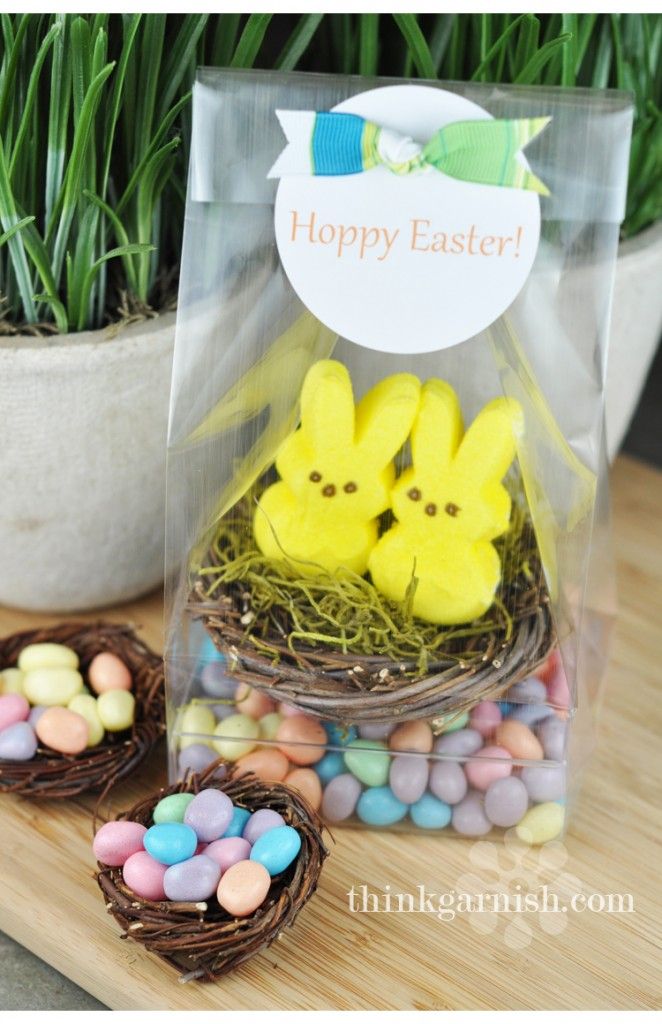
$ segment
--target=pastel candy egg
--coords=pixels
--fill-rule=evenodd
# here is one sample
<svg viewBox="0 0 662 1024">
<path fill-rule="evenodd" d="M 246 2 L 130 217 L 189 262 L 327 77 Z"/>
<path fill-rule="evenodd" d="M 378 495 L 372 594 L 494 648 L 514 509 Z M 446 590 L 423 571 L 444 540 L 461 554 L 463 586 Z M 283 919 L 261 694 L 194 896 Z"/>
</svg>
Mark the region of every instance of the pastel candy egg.
<svg viewBox="0 0 662 1024">
<path fill-rule="evenodd" d="M 478 732 L 484 737 L 490 736 L 494 731 L 500 722 L 502 717 L 501 712 L 497 704 L 492 701 L 482 701 L 474 707 L 470 715 L 469 722 L 470 727 Z"/>
<path fill-rule="evenodd" d="M 385 786 L 388 780 L 391 759 L 384 741 L 360 739 L 349 744 L 344 755 L 345 766 L 355 777 L 368 786 L 380 787 Z"/>
<path fill-rule="evenodd" d="M 203 692 L 209 697 L 220 699 L 233 699 L 236 691 L 236 681 L 226 673 L 225 660 L 211 662 L 203 667 L 200 676 L 200 681 Z"/>
<path fill-rule="evenodd" d="M 242 836 L 246 825 L 251 816 L 251 812 L 245 808 L 234 805 L 233 810 L 232 817 L 230 822 L 224 833 L 222 838 L 233 838 Z"/>
<path fill-rule="evenodd" d="M 188 805 L 184 815 L 184 823 L 192 828 L 201 842 L 211 842 L 223 836 L 233 817 L 233 805 L 229 796 L 225 793 L 215 789 L 206 789 L 200 791 Z"/>
<path fill-rule="evenodd" d="M 491 829 L 492 825 L 485 813 L 483 801 L 483 794 L 474 790 L 467 793 L 463 800 L 453 807 L 451 820 L 453 827 L 459 834 L 467 836 L 479 836 L 487 834 Z"/>
<path fill-rule="evenodd" d="M 427 786 L 429 770 L 427 760 L 423 757 L 414 755 L 400 754 L 392 759 L 389 774 L 389 785 L 395 797 L 403 803 L 412 804 L 418 801 L 422 796 Z"/>
<path fill-rule="evenodd" d="M 436 717 L 434 721 L 435 729 L 444 733 L 448 733 L 456 730 L 463 729 L 468 725 L 469 719 L 469 713 L 465 712 L 459 713 L 454 712 L 448 714 Z"/>
<path fill-rule="evenodd" d="M 279 727 L 283 717 L 277 712 L 270 712 L 259 719 L 259 732 L 260 738 L 267 740 L 274 740 L 276 736 Z"/>
<path fill-rule="evenodd" d="M 210 765 L 213 761 L 217 760 L 217 753 L 205 744 L 197 743 L 192 743 L 183 748 L 178 757 L 178 765 L 180 777 L 183 777 L 187 771 L 200 772 Z M 222 773 L 225 774 L 225 768 Z"/>
<path fill-rule="evenodd" d="M 9 668 L 0 672 L 0 694 L 8 694 L 12 693 L 23 694 L 23 687 L 24 673 L 20 670 L 16 668 Z"/>
<path fill-rule="evenodd" d="M 440 761 L 434 763 L 430 771 L 429 780 L 429 788 L 432 794 L 445 803 L 452 805 L 459 803 L 466 794 L 468 786 L 466 776 L 460 764 L 453 762 L 444 762 Z"/>
<path fill-rule="evenodd" d="M 0 733 L 0 759 L 16 761 L 29 761 L 35 754 L 37 749 L 37 738 L 33 727 L 28 722 L 22 721 L 9 726 Z"/>
<path fill-rule="evenodd" d="M 451 820 L 452 814 L 451 807 L 446 803 L 438 799 L 430 793 L 425 793 L 418 802 L 412 805 L 410 809 L 410 817 L 416 826 L 423 829 L 441 829 L 447 826 Z"/>
<path fill-rule="evenodd" d="M 327 785 L 323 793 L 322 805 L 321 809 L 324 817 L 331 822 L 339 822 L 345 820 L 353 814 L 361 792 L 361 784 L 353 774 L 341 774 L 333 778 Z"/>
<path fill-rule="evenodd" d="M 261 780 L 268 783 L 282 782 L 288 772 L 289 762 L 287 758 L 279 749 L 259 749 L 248 754 L 238 760 L 235 778 L 250 772 L 254 774 Z"/>
<path fill-rule="evenodd" d="M 338 747 L 342 747 L 347 745 L 354 740 L 358 738 L 358 733 L 355 726 L 332 722 L 324 722 L 324 728 L 330 745 Z"/>
<path fill-rule="evenodd" d="M 16 723 L 27 720 L 30 712 L 30 707 L 28 701 L 25 696 L 17 693 L 10 693 L 0 696 L 0 731 L 1 731 Z"/>
<path fill-rule="evenodd" d="M 83 679 L 79 672 L 71 668 L 35 668 L 26 673 L 23 682 L 23 691 L 30 703 L 35 705 L 56 706 L 66 706 L 73 697 L 83 689 Z"/>
<path fill-rule="evenodd" d="M 129 857 L 123 865 L 122 872 L 124 882 L 135 894 L 143 899 L 155 902 L 159 902 L 165 899 L 163 880 L 167 869 L 165 865 L 153 859 L 146 851 L 142 849 Z"/>
<path fill-rule="evenodd" d="M 153 813 L 153 820 L 155 824 L 160 824 L 172 822 L 183 823 L 186 810 L 194 798 L 194 794 L 190 793 L 175 793 L 162 798 L 155 807 Z"/>
<path fill-rule="evenodd" d="M 125 690 L 111 690 L 103 693 L 97 698 L 97 709 L 99 718 L 104 728 L 110 732 L 119 732 L 130 728 L 134 722 L 135 708 L 135 698 L 133 694 Z"/>
<path fill-rule="evenodd" d="M 222 876 L 217 889 L 217 898 L 220 906 L 233 917 L 240 918 L 249 916 L 263 903 L 267 896 L 271 883 L 271 876 L 265 867 L 256 861 L 244 860 L 232 865 Z"/>
<path fill-rule="evenodd" d="M 250 855 L 250 860 L 261 864 L 266 868 L 271 877 L 278 875 L 287 869 L 297 856 L 301 848 L 301 838 L 296 829 L 288 825 L 284 825 L 264 832 L 254 843 Z"/>
<path fill-rule="evenodd" d="M 460 730 L 446 733 L 435 740 L 433 749 L 435 753 L 451 756 L 464 757 L 474 755 L 483 745 L 483 738 L 479 732 L 471 728 L 467 728 Z"/>
<path fill-rule="evenodd" d="M 78 669 L 79 659 L 75 651 L 64 645 L 46 642 L 28 645 L 20 652 L 17 663 L 19 669 L 26 673 L 34 669 L 45 668 L 63 668 Z"/>
<path fill-rule="evenodd" d="M 198 652 L 198 661 L 202 663 L 212 662 L 210 663 L 218 662 L 225 663 L 225 657 L 216 646 L 212 638 L 209 634 L 205 634 L 201 640 Z"/>
<path fill-rule="evenodd" d="M 433 740 L 433 735 L 431 727 L 427 722 L 420 720 L 415 720 L 403 723 L 397 727 L 389 737 L 388 744 L 391 750 L 400 751 L 409 751 L 421 753 L 428 753 L 432 750 Z"/>
<path fill-rule="evenodd" d="M 569 687 L 563 666 L 559 665 L 557 670 L 552 677 L 548 686 L 548 699 L 550 704 L 563 709 L 568 709 L 571 705 L 571 696 Z"/>
<path fill-rule="evenodd" d="M 543 750 L 541 744 L 529 727 L 522 723 L 509 718 L 499 725 L 495 733 L 495 744 L 506 749 L 512 757 L 530 760 L 543 759 Z"/>
<path fill-rule="evenodd" d="M 387 740 L 396 727 L 394 723 L 366 723 L 359 725 L 358 729 L 359 735 L 362 739 L 375 740 Z"/>
<path fill-rule="evenodd" d="M 566 791 L 566 780 L 565 765 L 541 766 L 528 766 L 522 769 L 521 779 L 531 799 L 536 802 L 545 802 L 556 801 L 564 798 Z"/>
<path fill-rule="evenodd" d="M 196 855 L 185 861 L 174 864 L 168 867 L 164 874 L 163 883 L 165 894 L 168 900 L 180 902 L 196 902 L 206 900 L 215 893 L 221 876 L 221 869 L 217 862 L 203 855 Z"/>
<path fill-rule="evenodd" d="M 215 704 L 210 707 L 215 717 L 218 722 L 222 721 L 236 713 L 236 709 L 234 703 L 224 703 L 220 704 Z"/>
<path fill-rule="evenodd" d="M 475 760 L 468 761 L 465 767 L 465 773 L 470 784 L 479 790 L 485 790 L 497 779 L 509 776 L 512 771 L 511 755 L 508 750 L 500 746 L 486 746 L 475 755 Z"/>
<path fill-rule="evenodd" d="M 274 701 L 261 691 L 250 687 L 245 684 L 241 684 L 237 689 L 236 698 L 235 696 L 237 710 L 241 713 L 248 715 L 253 718 L 258 720 L 268 714 L 275 712 L 276 705 Z"/>
<path fill-rule="evenodd" d="M 103 864 L 112 867 L 122 866 L 131 855 L 143 850 L 143 842 L 147 829 L 141 824 L 131 821 L 110 821 L 102 826 L 97 832 L 93 841 L 93 851 L 97 860 Z"/>
<path fill-rule="evenodd" d="M 314 769 L 323 784 L 327 784 L 335 777 L 344 771 L 344 759 L 342 754 L 338 751 L 329 751 L 321 760 L 314 765 Z"/>
<path fill-rule="evenodd" d="M 101 652 L 92 659 L 87 671 L 88 680 L 93 691 L 98 695 L 113 690 L 130 690 L 132 685 L 132 678 L 129 669 L 121 659 L 111 652 Z"/>
<path fill-rule="evenodd" d="M 295 715 L 284 718 L 279 727 L 276 736 L 276 741 L 281 751 L 296 765 L 305 766 L 315 763 L 320 760 L 326 752 L 324 748 L 327 741 L 326 733 L 322 724 L 319 720 L 305 715 Z"/>
<path fill-rule="evenodd" d="M 521 841 L 534 845 L 545 843 L 557 838 L 563 828 L 565 813 L 563 806 L 555 802 L 544 802 L 531 807 L 516 827 L 516 834 Z"/>
<path fill-rule="evenodd" d="M 502 827 L 510 827 L 518 823 L 524 815 L 528 807 L 528 794 L 525 786 L 519 778 L 511 777 L 497 780 L 491 784 L 485 795 L 484 802 L 485 814 L 493 824 Z"/>
<path fill-rule="evenodd" d="M 297 716 L 301 714 L 300 709 L 285 702 L 280 702 L 277 706 L 277 710 L 281 717 L 282 718 Z"/>
<path fill-rule="evenodd" d="M 169 866 L 186 860 L 194 856 L 198 843 L 198 838 L 193 828 L 183 823 L 170 822 L 151 826 L 144 834 L 142 843 L 145 849 L 153 858 L 161 863 Z"/>
<path fill-rule="evenodd" d="M 318 776 L 312 768 L 297 768 L 288 774 L 284 781 L 286 785 L 298 791 L 308 803 L 315 811 L 319 810 L 322 798 L 322 788 L 320 780 Z"/>
<path fill-rule="evenodd" d="M 545 719 L 536 725 L 537 735 L 542 744 L 545 758 L 555 761 L 562 761 L 564 757 L 567 727 L 564 721 L 555 715 Z"/>
<path fill-rule="evenodd" d="M 211 709 L 207 706 L 195 704 L 188 704 L 181 712 L 179 723 L 179 730 L 180 736 L 179 745 L 181 751 L 192 745 L 210 745 L 211 740 L 205 742 L 204 737 L 213 735 L 216 727 L 216 719 Z"/>
<path fill-rule="evenodd" d="M 80 715 L 66 708 L 58 707 L 48 707 L 39 719 L 35 729 L 37 735 L 42 744 L 58 752 L 70 755 L 76 755 L 85 750 L 88 744 L 89 728 L 85 719 Z"/>
<path fill-rule="evenodd" d="M 547 690 L 545 684 L 539 679 L 534 676 L 530 676 L 509 688 L 507 692 L 508 700 L 512 702 L 526 704 L 535 704 L 544 703 L 547 698 Z"/>
<path fill-rule="evenodd" d="M 543 704 L 523 704 L 515 706 L 510 715 L 508 720 L 518 721 L 530 727 L 534 726 L 538 722 L 553 714 L 553 710 L 548 706 Z"/>
<path fill-rule="evenodd" d="M 225 759 L 233 762 L 246 755 L 255 749 L 259 735 L 259 724 L 247 715 L 235 714 L 222 721 L 212 731 L 217 738 L 213 740 L 213 745 L 216 751 Z"/>
<path fill-rule="evenodd" d="M 561 662 L 558 649 L 554 649 L 549 655 L 543 664 L 534 670 L 534 675 L 544 683 L 548 684 L 557 670 Z"/>
<path fill-rule="evenodd" d="M 252 846 L 264 834 L 272 829 L 284 826 L 285 822 L 282 816 L 277 812 L 269 808 L 262 808 L 253 813 L 246 822 L 242 835 Z"/>
<path fill-rule="evenodd" d="M 44 706 L 39 705 L 32 708 L 31 709 L 28 717 L 28 721 L 33 728 L 36 729 L 36 725 L 43 713 L 48 709 Z"/>
<path fill-rule="evenodd" d="M 383 827 L 392 825 L 404 818 L 409 808 L 407 804 L 401 801 L 396 797 L 388 786 L 370 787 L 364 791 L 359 798 L 356 808 L 357 815 L 365 824 Z"/>
<path fill-rule="evenodd" d="M 104 736 L 104 728 L 99 717 L 96 699 L 92 695 L 79 693 L 69 702 L 68 706 L 69 710 L 81 715 L 88 724 L 88 747 L 93 747 L 100 743 Z"/>
<path fill-rule="evenodd" d="M 220 866 L 222 874 L 234 864 L 250 858 L 251 845 L 247 840 L 238 836 L 219 839 L 206 846 L 205 855 L 215 861 Z"/>
</svg>

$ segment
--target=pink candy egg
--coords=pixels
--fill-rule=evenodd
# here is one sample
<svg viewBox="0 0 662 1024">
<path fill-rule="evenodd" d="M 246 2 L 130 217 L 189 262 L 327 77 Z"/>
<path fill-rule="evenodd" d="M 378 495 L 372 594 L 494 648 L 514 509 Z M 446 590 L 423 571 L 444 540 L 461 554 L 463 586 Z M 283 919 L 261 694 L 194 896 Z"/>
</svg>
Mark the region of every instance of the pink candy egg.
<svg viewBox="0 0 662 1024">
<path fill-rule="evenodd" d="M 289 769 L 289 760 L 282 751 L 275 749 L 259 749 L 240 758 L 236 763 L 236 778 L 251 771 L 261 780 L 268 783 L 282 782 Z"/>
<path fill-rule="evenodd" d="M 558 649 L 554 649 L 550 654 L 542 665 L 537 668 L 533 673 L 535 676 L 546 684 L 550 682 L 558 667 L 561 661 Z"/>
<path fill-rule="evenodd" d="M 549 682 L 547 691 L 549 703 L 558 708 L 565 709 L 569 708 L 571 704 L 571 696 L 569 687 L 563 666 L 559 664 L 557 670 L 552 676 Z"/>
<path fill-rule="evenodd" d="M 89 737 L 89 727 L 87 721 L 79 714 L 63 707 L 55 706 L 48 708 L 37 721 L 35 728 L 37 736 L 43 745 L 61 753 L 72 755 L 79 754 L 86 749 Z"/>
<path fill-rule="evenodd" d="M 465 766 L 465 773 L 470 784 L 478 790 L 485 791 L 495 780 L 507 777 L 511 774 L 512 770 L 511 756 L 508 750 L 500 746 L 486 746 L 475 755 L 475 760 L 468 761 Z"/>
<path fill-rule="evenodd" d="M 126 665 L 115 655 L 109 652 L 102 652 L 94 657 L 88 668 L 87 676 L 91 687 L 98 695 L 111 690 L 130 690 L 132 685 L 132 677 Z"/>
<path fill-rule="evenodd" d="M 237 711 L 255 719 L 260 719 L 265 715 L 274 712 L 276 707 L 275 702 L 265 694 L 244 684 L 238 686 L 235 699 Z"/>
<path fill-rule="evenodd" d="M 246 860 L 234 864 L 223 874 L 217 888 L 217 898 L 221 907 L 234 917 L 246 917 L 253 913 L 264 901 L 269 891 L 271 883 L 271 878 L 266 868 L 256 861 Z"/>
<path fill-rule="evenodd" d="M 495 732 L 495 740 L 498 745 L 506 749 L 512 757 L 520 759 L 533 760 L 543 759 L 543 749 L 540 742 L 529 727 L 523 723 L 512 719 L 507 719 L 498 726 Z"/>
<path fill-rule="evenodd" d="M 492 701 L 482 701 L 474 707 L 470 715 L 469 726 L 480 733 L 484 737 L 491 735 L 499 724 L 502 718 L 501 712 L 497 704 Z"/>
<path fill-rule="evenodd" d="M 95 835 L 93 843 L 93 852 L 98 861 L 108 866 L 114 867 L 123 866 L 130 856 L 143 850 L 143 838 L 147 830 L 144 826 L 136 822 L 128 821 L 112 821 L 103 825 Z"/>
<path fill-rule="evenodd" d="M 220 839 L 208 845 L 205 851 L 205 855 L 213 860 L 220 866 L 223 873 L 236 863 L 250 859 L 251 845 L 246 839 L 240 837 L 230 837 Z"/>
<path fill-rule="evenodd" d="M 15 693 L 10 693 L 0 696 L 0 731 L 19 722 L 28 720 L 30 712 L 30 706 L 28 701 L 23 695 Z"/>
<path fill-rule="evenodd" d="M 284 702 L 280 702 L 277 707 L 278 713 L 280 713 L 282 717 L 291 717 L 301 715 L 301 711 L 297 708 Z"/>
<path fill-rule="evenodd" d="M 320 780 L 318 776 L 314 770 L 309 768 L 297 768 L 288 774 L 285 778 L 285 784 L 298 791 L 315 811 L 319 810 L 322 800 L 322 788 Z"/>
<path fill-rule="evenodd" d="M 432 750 L 433 740 L 433 734 L 430 726 L 427 722 L 420 720 L 414 720 L 399 725 L 392 733 L 388 741 L 390 749 L 400 751 L 410 751 L 422 753 L 428 753 Z"/>
<path fill-rule="evenodd" d="M 144 899 L 155 902 L 163 901 L 165 897 L 163 881 L 167 866 L 156 861 L 144 849 L 132 854 L 124 863 L 122 871 L 125 884 L 138 896 Z"/>
<path fill-rule="evenodd" d="M 285 717 L 278 728 L 276 735 L 276 741 L 280 750 L 296 765 L 305 766 L 315 763 L 321 759 L 326 752 L 327 735 L 320 721 L 306 715 L 299 714 L 289 717 Z"/>
</svg>

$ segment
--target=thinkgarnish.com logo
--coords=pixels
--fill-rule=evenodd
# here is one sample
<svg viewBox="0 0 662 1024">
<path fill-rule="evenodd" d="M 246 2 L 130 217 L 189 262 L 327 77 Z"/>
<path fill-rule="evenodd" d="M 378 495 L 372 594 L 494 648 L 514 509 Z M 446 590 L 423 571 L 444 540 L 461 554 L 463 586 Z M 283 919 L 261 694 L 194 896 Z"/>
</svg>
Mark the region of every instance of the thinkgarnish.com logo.
<svg viewBox="0 0 662 1024">
<path fill-rule="evenodd" d="M 563 842 L 553 841 L 535 849 L 521 842 L 511 830 L 500 844 L 484 841 L 474 843 L 469 851 L 470 868 L 458 878 L 454 888 L 441 892 L 431 891 L 423 885 L 414 886 L 410 891 L 396 891 L 389 883 L 376 890 L 365 884 L 353 886 L 347 894 L 349 910 L 354 914 L 395 913 L 425 913 L 443 923 L 453 922 L 459 915 L 466 916 L 472 929 L 483 935 L 501 933 L 505 945 L 514 951 L 526 948 L 534 939 L 536 926 L 547 936 L 561 934 L 566 928 L 573 913 L 629 914 L 634 912 L 634 897 L 628 893 L 599 893 L 589 891 L 576 876 L 566 871 L 568 854 Z"/>
</svg>

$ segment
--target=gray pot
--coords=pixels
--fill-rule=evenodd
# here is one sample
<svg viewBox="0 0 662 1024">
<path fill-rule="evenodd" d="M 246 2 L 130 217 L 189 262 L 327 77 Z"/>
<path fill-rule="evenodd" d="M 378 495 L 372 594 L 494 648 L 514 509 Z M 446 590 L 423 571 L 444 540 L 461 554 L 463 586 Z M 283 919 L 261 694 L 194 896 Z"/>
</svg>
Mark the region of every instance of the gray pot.
<svg viewBox="0 0 662 1024">
<path fill-rule="evenodd" d="M 165 454 L 175 317 L 171 314 L 124 329 L 115 336 L 105 330 L 43 339 L 0 339 L 0 602 L 28 609 L 61 612 L 120 603 L 150 591 L 163 580 L 164 567 Z"/>
</svg>

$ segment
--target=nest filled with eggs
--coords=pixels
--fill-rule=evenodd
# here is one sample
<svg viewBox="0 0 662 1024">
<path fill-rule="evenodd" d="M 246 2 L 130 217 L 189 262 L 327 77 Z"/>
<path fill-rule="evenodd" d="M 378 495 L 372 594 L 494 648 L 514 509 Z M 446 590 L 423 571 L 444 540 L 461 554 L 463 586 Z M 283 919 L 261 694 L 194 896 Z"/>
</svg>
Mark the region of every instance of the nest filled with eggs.
<svg viewBox="0 0 662 1024">
<path fill-rule="evenodd" d="M 166 900 L 155 901 L 136 894 L 124 878 L 124 868 L 107 866 L 100 861 L 97 879 L 109 912 L 121 926 L 124 938 L 132 939 L 176 969 L 182 981 L 212 982 L 247 960 L 278 938 L 284 928 L 292 925 L 301 910 L 315 892 L 322 867 L 328 853 L 322 838 L 322 822 L 297 791 L 286 786 L 261 782 L 253 775 L 234 777 L 232 768 L 226 769 L 218 760 L 200 774 L 189 774 L 184 780 L 141 801 L 119 817 L 116 821 L 136 823 L 148 830 L 158 818 L 154 809 L 167 798 L 180 794 L 206 795 L 210 790 L 225 794 L 232 802 L 235 814 L 245 812 L 245 820 L 259 812 L 282 818 L 283 832 L 296 830 L 301 844 L 294 859 L 281 871 L 270 866 L 267 891 L 251 902 L 252 893 L 239 893 L 237 883 L 230 884 L 224 898 L 221 888 L 225 874 L 229 880 L 241 863 L 223 869 L 218 895 L 193 902 Z M 147 839 L 144 849 L 156 852 Z M 192 857 L 196 861 L 206 859 L 201 855 Z M 165 855 L 164 864 L 174 862 Z M 137 857 L 147 857 L 148 853 L 137 853 Z M 255 866 L 252 859 L 242 862 Z M 232 837 L 242 834 L 231 830 Z M 230 912 L 234 904 L 237 914 Z"/>
<path fill-rule="evenodd" d="M 9 738 L 20 745 L 26 738 L 18 735 L 19 728 L 29 732 L 31 723 L 17 706 L 24 701 L 21 677 L 25 675 L 17 667 L 21 653 L 33 645 L 57 645 L 75 653 L 79 662 L 75 670 L 64 669 L 59 671 L 76 671 L 88 682 L 88 669 L 95 658 L 102 654 L 113 655 L 104 667 L 128 671 L 130 681 L 123 691 L 130 715 L 124 707 L 116 710 L 112 697 L 108 709 L 111 716 L 119 711 L 132 720 L 124 729 L 119 718 L 114 722 L 109 719 L 99 742 L 76 753 L 67 753 L 46 744 L 42 738 L 48 730 L 39 728 L 39 715 L 35 719 L 36 747 L 30 757 L 24 756 L 31 751 L 15 750 L 21 759 L 12 756 L 12 743 L 4 743 L 0 757 L 0 792 L 12 793 L 31 798 L 70 798 L 88 791 L 107 791 L 119 780 L 131 773 L 165 732 L 164 696 L 164 674 L 162 658 L 141 641 L 129 625 L 100 622 L 94 623 L 71 622 L 19 633 L 0 639 L 0 673 L 6 678 L 4 700 L 9 686 L 18 709 L 10 708 L 15 720 L 13 726 L 0 733 L 0 740 L 13 729 L 17 735 Z M 85 716 L 57 703 L 45 709 L 51 713 L 51 728 L 56 732 L 64 711 L 77 722 Z M 48 687 L 48 677 L 36 680 L 36 685 Z M 91 703 L 95 698 L 81 693 L 82 699 Z M 42 708 L 32 707 L 31 718 L 38 710 L 46 713 Z M 58 746 L 67 747 L 68 743 L 59 743 L 54 739 Z"/>
<path fill-rule="evenodd" d="M 484 700 L 497 700 L 514 684 L 543 664 L 556 643 L 548 592 L 532 522 L 519 504 L 514 503 L 509 531 L 495 542 L 502 565 L 502 576 L 492 607 L 478 620 L 445 628 L 416 618 L 406 606 L 385 599 L 367 578 L 356 575 L 299 577 L 284 564 L 265 557 L 253 542 L 249 501 L 243 501 L 222 520 L 193 585 L 189 608 L 202 619 L 213 642 L 226 659 L 228 671 L 237 679 L 301 710 L 330 721 L 359 723 L 438 716 L 446 721 Z"/>
</svg>

